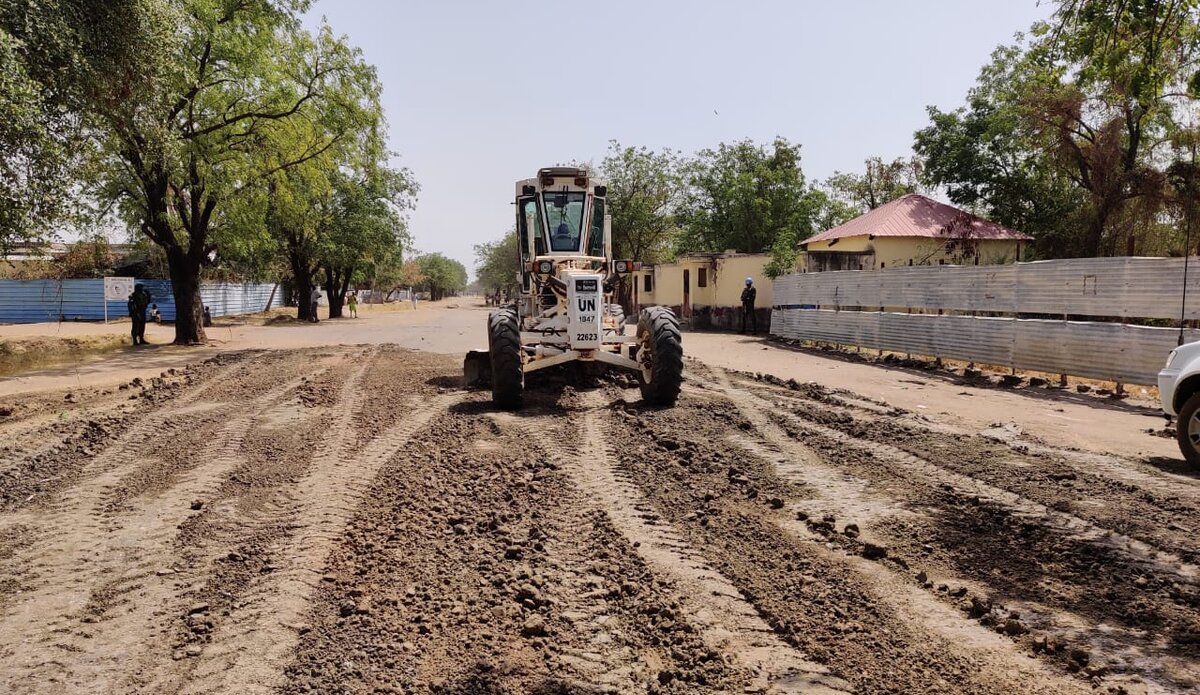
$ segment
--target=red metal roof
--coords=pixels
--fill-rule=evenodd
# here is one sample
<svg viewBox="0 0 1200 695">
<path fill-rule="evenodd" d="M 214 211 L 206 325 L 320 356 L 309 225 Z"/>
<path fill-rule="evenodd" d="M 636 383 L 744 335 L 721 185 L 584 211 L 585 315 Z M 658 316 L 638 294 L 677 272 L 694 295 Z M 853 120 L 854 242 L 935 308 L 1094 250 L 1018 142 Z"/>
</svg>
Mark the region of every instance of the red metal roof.
<svg viewBox="0 0 1200 695">
<path fill-rule="evenodd" d="M 1007 228 L 954 207 L 917 194 L 908 194 L 887 203 L 841 225 L 820 233 L 803 241 L 802 245 L 810 243 L 864 235 L 899 237 L 919 237 L 957 239 L 1032 240 L 1030 236 Z"/>
</svg>

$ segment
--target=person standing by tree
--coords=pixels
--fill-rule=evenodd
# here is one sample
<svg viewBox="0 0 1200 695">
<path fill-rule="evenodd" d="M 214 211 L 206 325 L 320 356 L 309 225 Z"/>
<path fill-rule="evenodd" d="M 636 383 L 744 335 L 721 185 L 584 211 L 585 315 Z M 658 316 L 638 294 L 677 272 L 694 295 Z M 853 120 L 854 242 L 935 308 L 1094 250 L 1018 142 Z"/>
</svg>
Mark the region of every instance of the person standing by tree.
<svg viewBox="0 0 1200 695">
<path fill-rule="evenodd" d="M 310 313 L 309 320 L 314 323 L 319 322 L 318 309 L 321 296 L 320 289 L 314 286 L 310 296 Z"/>
<path fill-rule="evenodd" d="M 358 303 L 355 291 L 351 290 L 348 294 L 348 309 L 352 318 L 357 318 L 357 313 Z"/>
<path fill-rule="evenodd" d="M 745 279 L 745 287 L 741 295 L 742 310 L 740 334 L 746 334 L 747 317 L 748 317 L 752 328 L 752 334 L 757 334 L 757 329 L 755 311 L 756 289 L 753 285 L 753 280 L 750 276 Z"/>
<path fill-rule="evenodd" d="M 132 328 L 131 332 L 133 345 L 145 344 L 145 329 L 147 308 L 152 298 L 150 293 L 140 283 L 135 285 L 133 293 L 128 297 L 127 306 L 132 323 Z"/>
</svg>

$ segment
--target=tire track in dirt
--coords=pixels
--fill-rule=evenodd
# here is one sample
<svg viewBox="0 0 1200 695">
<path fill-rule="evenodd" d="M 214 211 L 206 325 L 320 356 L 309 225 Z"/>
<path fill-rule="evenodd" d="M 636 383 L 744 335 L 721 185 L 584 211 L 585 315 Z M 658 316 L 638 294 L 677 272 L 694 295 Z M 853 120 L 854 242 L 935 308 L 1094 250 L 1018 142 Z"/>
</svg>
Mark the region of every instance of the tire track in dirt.
<svg viewBox="0 0 1200 695">
<path fill-rule="evenodd" d="M 266 692 L 283 685 L 285 668 L 294 649 L 329 552 L 354 513 L 357 502 L 371 489 L 370 485 L 379 469 L 437 414 L 461 398 L 461 394 L 446 394 L 414 407 L 409 417 L 372 440 L 351 458 L 347 453 L 353 446 L 354 430 L 350 426 L 358 395 L 355 390 L 344 394 L 339 418 L 331 428 L 332 436 L 314 457 L 311 472 L 296 485 L 294 507 L 289 516 L 295 520 L 295 529 L 271 555 L 276 558 L 277 569 L 257 580 L 233 615 L 218 625 L 210 645 L 183 683 L 175 683 L 183 693 L 242 692 Z"/>
<path fill-rule="evenodd" d="M 199 511 L 181 524 L 174 543 L 177 560 L 170 570 L 175 589 L 170 602 L 157 612 L 165 617 L 157 623 L 134 662 L 128 665 L 119 692 L 161 692 L 178 690 L 176 686 L 149 687 L 149 683 L 188 669 L 191 659 L 198 657 L 216 622 L 238 605 L 241 591 L 257 576 L 275 570 L 268 548 L 288 532 L 293 523 L 290 489 L 311 467 L 312 453 L 321 440 L 316 432 L 325 430 L 334 419 L 329 412 L 338 406 L 339 393 L 356 388 L 367 363 L 356 364 L 353 358 L 359 355 L 342 351 L 313 361 L 318 366 L 327 362 L 329 369 L 301 378 L 300 386 L 256 416 L 254 426 L 243 443 L 239 464 L 226 474 Z"/>
<path fill-rule="evenodd" d="M 1176 555 L 1157 549 L 1145 542 L 1100 526 L 1073 514 L 1058 511 L 1019 494 L 944 467 L 897 447 L 876 441 L 864 441 L 838 430 L 791 413 L 777 414 L 802 430 L 825 437 L 841 446 L 864 452 L 901 468 L 910 476 L 915 476 L 930 486 L 951 486 L 956 493 L 989 501 L 1011 510 L 1015 516 L 1037 522 L 1070 538 L 1098 545 L 1130 557 L 1133 561 L 1179 577 L 1182 581 L 1193 582 L 1200 576 L 1200 568 L 1184 561 Z M 738 388 L 727 380 L 725 394 L 742 409 L 777 411 L 772 402 Z"/>
<path fill-rule="evenodd" d="M 1110 660 L 1110 666 L 1101 668 L 1099 660 L 1092 656 L 1089 671 L 1142 674 L 1158 687 L 1170 690 L 1173 684 L 1195 682 L 1199 675 L 1158 632 L 1112 624 L 1113 612 L 1090 618 L 1076 612 L 1070 601 L 1053 607 L 1019 595 L 1005 599 L 1007 610 L 1019 613 L 1023 626 L 1050 633 L 1050 641 L 1059 644 L 1057 657 L 1073 670 L 1082 668 L 1063 649 L 1062 644 L 1081 644 Z M 1104 549 L 1122 548 L 1120 541 L 1113 542 L 1106 534 L 1119 535 L 1069 515 L 1055 512 L 1006 490 L 996 498 L 985 497 L 996 490 L 983 482 L 959 474 L 874 441 L 861 441 L 805 420 L 796 425 L 827 442 L 821 447 L 827 451 L 849 446 L 872 456 L 903 484 L 898 487 L 879 481 L 904 497 L 912 495 L 903 491 L 914 484 L 942 491 L 952 490 L 959 498 L 976 499 L 965 517 L 957 510 L 947 512 L 957 518 L 970 518 L 993 506 L 1047 533 L 1085 543 L 1100 544 Z M 923 557 L 927 569 L 940 575 L 936 582 L 924 578 L 915 583 L 931 590 L 935 583 L 943 589 L 949 584 L 969 585 L 971 594 L 982 597 L 994 592 L 995 574 L 988 574 L 980 552 L 972 552 L 966 561 L 974 563 L 965 582 L 955 570 L 968 569 L 960 563 L 937 562 L 945 544 L 926 538 L 923 552 L 912 548 L 912 529 L 929 526 L 921 514 L 908 513 L 872 519 L 883 522 L 872 530 L 864 529 L 864 536 L 878 532 L 907 550 L 909 559 Z M 778 420 L 794 423 L 799 416 L 768 416 L 764 411 L 778 413 L 771 402 L 733 387 L 725 392 L 768 442 L 783 450 L 798 447 L 805 451 L 812 451 L 774 423 Z M 1163 568 L 1163 559 L 1170 556 L 1134 539 L 1135 566 Z M 957 539 L 949 545 L 981 549 L 980 540 Z M 1028 649 L 1046 651 L 1038 640 L 1016 638 Z M 1007 527 L 1003 520 L 977 524 L 997 532 Z M 1189 572 L 1186 562 L 1167 565 L 1167 571 Z M 1025 553 L 1014 553 L 1010 562 L 1021 563 Z M 978 616 L 974 602 L 962 610 Z M 1109 677 L 1110 684 L 1128 678 L 1124 676 Z M 904 504 L 929 504 L 917 498 Z M 982 611 L 982 619 L 989 620 L 994 613 Z M 853 542 L 849 551 L 858 552 L 858 542 Z M 1013 537 L 1028 536 L 1017 529 Z M 1084 591 L 1098 591 L 1090 583 Z M 845 543 L 845 539 L 835 536 L 836 543 Z M 908 465 L 915 459 L 922 462 L 916 466 Z M 1026 586 L 1037 586 L 1032 577 Z M 1082 658 L 1088 667 L 1087 650 Z M 997 629 L 1006 626 L 1002 619 Z M 1013 635 L 1024 634 L 1025 628 Z"/>
<path fill-rule="evenodd" d="M 393 457 L 378 474 L 379 494 L 364 500 L 332 554 L 316 595 L 310 626 L 288 671 L 287 693 L 327 692 L 462 695 L 513 693 L 568 695 L 631 693 L 740 693 L 749 679 L 698 640 L 694 627 L 683 620 L 674 588 L 652 575 L 635 550 L 585 498 L 562 468 L 505 415 L 496 416 L 476 397 L 429 422 L 402 456 Z M 550 427 L 549 416 L 529 415 Z"/>
<path fill-rule="evenodd" d="M 580 426 L 582 452 L 574 451 L 551 439 L 536 427 L 526 429 L 541 447 L 563 461 L 567 470 L 586 495 L 606 513 L 623 536 L 637 547 L 639 555 L 660 575 L 667 577 L 681 588 L 685 615 L 698 629 L 704 642 L 732 658 L 755 673 L 761 689 L 773 688 L 780 693 L 843 693 L 849 691 L 847 684 L 830 674 L 827 668 L 810 660 L 778 637 L 734 585 L 713 568 L 669 525 L 662 523 L 633 482 L 616 467 L 611 443 L 594 411 L 598 404 L 597 398 L 589 398 Z"/>
<path fill-rule="evenodd" d="M 720 437 L 737 428 L 753 434 L 753 425 L 739 420 L 731 403 L 680 403 L 671 411 L 656 411 L 628 404 L 617 391 L 616 400 L 604 417 L 615 440 L 625 442 L 617 452 L 620 469 L 632 477 L 653 503 L 654 511 L 668 519 L 728 577 L 778 635 L 825 664 L 861 692 L 1046 693 L 1088 692 L 1088 687 L 1054 675 L 1033 660 L 1014 654 L 1011 645 L 895 581 L 887 573 L 836 551 L 784 518 L 786 502 L 814 492 L 808 485 L 796 486 L 779 477 L 770 463 L 724 447 Z"/>
<path fill-rule="evenodd" d="M 124 631 L 145 616 L 132 613 L 115 625 L 95 619 L 95 614 L 121 600 L 119 596 L 147 586 L 158 570 L 173 563 L 172 541 L 178 526 L 191 514 L 191 502 L 216 486 L 224 473 L 238 464 L 240 447 L 257 413 L 299 383 L 291 382 L 278 385 L 220 425 L 212 444 L 195 458 L 200 463 L 157 497 L 139 500 L 129 510 L 116 513 L 104 503 L 111 491 L 117 488 L 129 468 L 108 460 L 124 457 L 137 462 L 137 453 L 117 446 L 107 449 L 98 468 L 109 469 L 67 492 L 51 512 L 38 520 L 38 524 L 54 531 L 31 546 L 32 552 L 24 561 L 36 569 L 42 584 L 22 594 L 0 620 L 0 652 L 12 666 L 3 676 L 10 692 L 39 692 L 49 683 L 81 691 L 110 687 L 114 669 L 119 672 L 130 644 Z M 56 659 L 63 653 L 89 654 L 89 658 Z M 103 597 L 92 596 L 95 590 L 102 590 Z"/>
<path fill-rule="evenodd" d="M 897 427 L 932 435 L 954 435 L 962 437 L 980 438 L 1006 446 L 1016 456 L 1036 459 L 1060 467 L 1069 465 L 1082 476 L 1097 478 L 1097 484 L 1112 483 L 1106 486 L 1107 491 L 1120 493 L 1131 503 L 1141 502 L 1150 493 L 1149 503 L 1175 505 L 1185 502 L 1193 509 L 1200 501 L 1200 479 L 1162 471 L 1144 462 L 1095 452 L 1058 448 L 1012 426 L 997 424 L 978 432 L 960 429 L 919 413 L 858 402 L 838 391 L 827 393 L 820 385 L 798 384 L 793 387 L 777 385 L 771 382 L 752 381 L 748 375 L 735 372 L 737 387 L 794 408 L 809 410 L 817 409 L 846 418 L 855 418 L 864 414 L 874 420 L 884 420 Z"/>
</svg>

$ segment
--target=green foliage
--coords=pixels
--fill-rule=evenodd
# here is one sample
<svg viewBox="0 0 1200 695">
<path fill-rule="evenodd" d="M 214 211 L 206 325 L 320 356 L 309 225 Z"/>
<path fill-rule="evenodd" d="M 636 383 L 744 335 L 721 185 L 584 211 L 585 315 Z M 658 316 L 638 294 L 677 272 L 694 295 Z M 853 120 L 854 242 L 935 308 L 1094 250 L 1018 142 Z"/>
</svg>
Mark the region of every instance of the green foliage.
<svg viewBox="0 0 1200 695">
<path fill-rule="evenodd" d="M 435 300 L 443 298 L 449 294 L 460 292 L 466 288 L 468 276 L 466 269 L 462 264 L 439 253 L 429 253 L 416 258 L 421 274 L 424 279 L 422 286 L 430 292 L 431 298 Z"/>
<path fill-rule="evenodd" d="M 69 220 L 78 176 L 79 152 L 90 127 L 83 108 L 88 95 L 118 81 L 137 80 L 139 66 L 151 60 L 149 35 L 154 16 L 141 0 L 0 0 L 0 257 L 14 241 L 53 240 L 55 224 Z"/>
<path fill-rule="evenodd" d="M 1195 0 L 1158 0 L 1151 2 L 1109 2 L 1105 0 L 1059 0 L 1053 24 L 1035 24 L 1030 38 L 997 50 L 970 92 L 965 107 L 949 113 L 930 108 L 931 125 L 917 133 L 915 148 L 924 160 L 924 180 L 930 185 L 944 187 L 952 200 L 1035 236 L 1037 252 L 1043 257 L 1167 253 L 1179 247 L 1163 224 L 1178 213 L 1165 177 L 1172 162 L 1187 161 L 1191 154 L 1179 145 L 1182 133 L 1194 129 L 1192 94 L 1200 36 L 1200 10 Z"/>
<path fill-rule="evenodd" d="M 682 197 L 681 159 L 678 153 L 668 150 L 657 152 L 644 147 L 623 147 L 615 140 L 609 142 L 609 150 L 600 166 L 600 172 L 607 185 L 607 211 L 612 219 L 612 236 L 615 257 L 636 259 L 648 263 L 657 263 L 668 259 L 672 252 L 673 242 L 680 229 L 674 215 Z"/>
<path fill-rule="evenodd" d="M 518 251 L 518 238 L 515 230 L 511 230 L 498 240 L 474 246 L 476 261 L 475 272 L 478 284 L 482 290 L 489 292 L 509 290 L 514 292 L 520 285 L 520 263 Z"/>
<path fill-rule="evenodd" d="M 862 174 L 837 172 L 824 182 L 824 188 L 829 192 L 830 204 L 842 206 L 839 210 L 852 211 L 855 215 L 867 212 L 904 195 L 921 192 L 919 177 L 921 167 L 919 159 L 913 158 L 907 159 L 899 158 L 887 163 L 879 157 L 871 157 L 864 161 L 865 170 Z"/>
<path fill-rule="evenodd" d="M 1020 47 L 998 48 L 969 94 L 967 106 L 948 113 L 929 107 L 931 125 L 916 133 L 914 148 L 923 161 L 922 177 L 927 186 L 943 188 L 951 201 L 1006 226 L 1034 235 L 1039 255 L 1049 257 L 1079 254 L 1078 239 L 1087 196 L 1070 178 L 1069 171 L 1053 154 L 1050 143 L 1039 137 L 1032 125 L 1036 115 L 1024 101 L 1024 95 L 1032 94 L 1041 75 Z"/>
<path fill-rule="evenodd" d="M 684 230 L 678 242 L 680 250 L 686 252 L 717 252 L 731 249 L 739 252 L 756 253 L 770 250 L 781 233 L 788 232 L 799 240 L 811 234 L 816 203 L 801 171 L 799 146 L 778 137 L 770 147 L 758 145 L 748 140 L 718 145 L 717 150 L 705 149 L 683 168 L 687 188 L 678 214 Z"/>
</svg>

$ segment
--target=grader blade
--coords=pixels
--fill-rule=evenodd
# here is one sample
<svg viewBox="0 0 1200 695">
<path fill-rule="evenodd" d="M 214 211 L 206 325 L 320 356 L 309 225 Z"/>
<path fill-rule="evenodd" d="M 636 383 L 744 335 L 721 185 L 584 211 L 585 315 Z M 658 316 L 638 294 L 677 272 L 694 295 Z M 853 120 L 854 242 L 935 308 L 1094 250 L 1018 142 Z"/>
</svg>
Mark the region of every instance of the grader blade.
<svg viewBox="0 0 1200 695">
<path fill-rule="evenodd" d="M 464 383 L 467 388 L 484 389 L 491 387 L 491 364 L 489 352 L 485 351 L 469 351 L 464 360 Z"/>
</svg>

